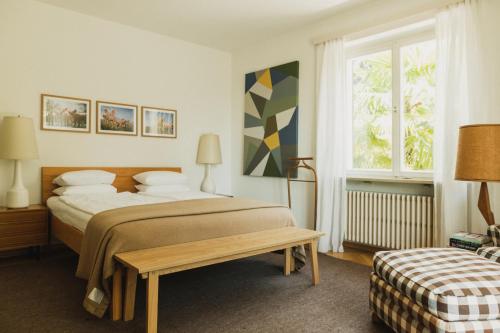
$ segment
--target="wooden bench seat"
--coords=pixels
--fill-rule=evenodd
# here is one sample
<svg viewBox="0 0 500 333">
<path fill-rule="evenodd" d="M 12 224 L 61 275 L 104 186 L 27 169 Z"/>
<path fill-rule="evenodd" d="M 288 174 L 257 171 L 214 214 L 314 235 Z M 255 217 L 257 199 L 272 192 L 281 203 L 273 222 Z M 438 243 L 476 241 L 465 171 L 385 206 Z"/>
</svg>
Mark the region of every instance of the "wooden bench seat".
<svg viewBox="0 0 500 333">
<path fill-rule="evenodd" d="M 172 273 L 243 258 L 279 250 L 284 250 L 284 274 L 288 276 L 293 269 L 292 247 L 309 244 L 312 273 L 312 281 L 313 285 L 319 284 L 319 272 L 317 254 L 317 241 L 324 233 L 295 227 L 286 227 L 257 232 L 179 244 L 168 246 L 128 252 L 114 255 L 118 263 L 113 279 L 113 296 L 112 307 L 113 319 L 118 320 L 120 316 L 122 304 L 122 277 L 123 271 L 122 264 L 126 269 L 125 296 L 123 311 L 124 320 L 133 320 L 136 288 L 137 274 L 147 281 L 147 332 L 157 332 L 158 298 L 158 280 L 159 276 Z"/>
</svg>

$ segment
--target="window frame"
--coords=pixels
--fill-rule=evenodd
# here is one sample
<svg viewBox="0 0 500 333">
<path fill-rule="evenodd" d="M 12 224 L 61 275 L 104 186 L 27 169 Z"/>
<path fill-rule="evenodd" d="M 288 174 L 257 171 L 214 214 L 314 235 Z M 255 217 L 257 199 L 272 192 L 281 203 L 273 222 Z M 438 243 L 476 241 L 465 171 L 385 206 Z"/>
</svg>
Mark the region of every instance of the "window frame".
<svg viewBox="0 0 500 333">
<path fill-rule="evenodd" d="M 421 29 L 411 30 L 385 37 L 381 34 L 381 38 L 376 38 L 359 44 L 354 41 L 346 42 L 346 82 L 347 102 L 348 117 L 351 129 L 348 141 L 348 153 L 347 176 L 352 177 L 378 177 L 389 178 L 432 179 L 433 175 L 432 170 L 426 171 L 403 170 L 404 162 L 402 154 L 404 147 L 403 122 L 401 110 L 403 103 L 403 97 L 401 91 L 401 76 L 402 72 L 401 57 L 401 48 L 410 45 L 423 42 L 435 40 L 434 24 Z M 392 170 L 378 169 L 359 169 L 353 168 L 352 163 L 353 142 L 352 123 L 352 60 L 355 58 L 390 50 L 392 58 L 392 148 Z"/>
</svg>

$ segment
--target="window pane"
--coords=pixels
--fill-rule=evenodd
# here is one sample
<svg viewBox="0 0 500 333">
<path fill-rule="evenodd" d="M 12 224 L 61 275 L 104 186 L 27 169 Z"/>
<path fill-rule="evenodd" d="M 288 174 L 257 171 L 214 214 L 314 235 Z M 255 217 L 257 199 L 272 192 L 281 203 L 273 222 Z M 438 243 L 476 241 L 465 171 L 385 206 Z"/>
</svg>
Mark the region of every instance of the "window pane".
<svg viewBox="0 0 500 333">
<path fill-rule="evenodd" d="M 392 116 L 391 112 L 392 100 L 392 52 L 388 50 L 352 59 L 352 93 L 353 141 L 353 168 L 372 169 L 392 169 Z"/>
<path fill-rule="evenodd" d="M 433 140 L 433 122 L 435 103 L 435 40 L 411 45 L 401 48 L 401 59 L 403 73 L 401 78 L 403 105 L 402 122 L 402 127 L 404 135 L 403 142 L 403 168 L 407 170 L 432 170 Z"/>
</svg>

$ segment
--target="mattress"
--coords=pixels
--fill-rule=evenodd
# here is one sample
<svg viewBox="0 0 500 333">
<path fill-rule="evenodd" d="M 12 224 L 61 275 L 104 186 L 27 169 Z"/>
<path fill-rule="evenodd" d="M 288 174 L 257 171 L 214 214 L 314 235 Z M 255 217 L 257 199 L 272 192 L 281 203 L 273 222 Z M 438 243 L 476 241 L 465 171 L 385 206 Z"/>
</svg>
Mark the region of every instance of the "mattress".
<svg viewBox="0 0 500 333">
<path fill-rule="evenodd" d="M 219 196 L 197 191 L 186 191 L 182 192 L 160 193 L 150 194 L 134 193 L 126 192 L 98 194 L 86 194 L 63 196 L 56 196 L 50 197 L 47 201 L 47 205 L 53 215 L 62 222 L 72 226 L 83 232 L 84 232 L 88 223 L 93 216 L 100 212 L 112 209 L 137 205 L 142 205 L 166 202 L 206 198 L 217 197 Z"/>
<path fill-rule="evenodd" d="M 62 201 L 59 196 L 52 196 L 47 201 L 47 205 L 52 213 L 56 218 L 62 222 L 72 226 L 83 232 L 85 229 L 88 222 L 93 215 L 82 211 L 72 207 Z"/>
</svg>

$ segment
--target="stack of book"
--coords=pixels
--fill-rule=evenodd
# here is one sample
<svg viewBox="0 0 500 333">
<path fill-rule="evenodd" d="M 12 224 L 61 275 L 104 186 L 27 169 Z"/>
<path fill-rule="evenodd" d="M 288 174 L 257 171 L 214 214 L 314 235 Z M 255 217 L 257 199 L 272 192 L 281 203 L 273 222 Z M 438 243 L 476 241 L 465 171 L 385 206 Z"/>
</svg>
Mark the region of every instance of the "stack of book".
<svg viewBox="0 0 500 333">
<path fill-rule="evenodd" d="M 460 232 L 455 234 L 450 237 L 450 246 L 463 249 L 474 251 L 481 247 L 488 245 L 491 241 L 491 237 L 486 235 L 470 233 Z"/>
</svg>

